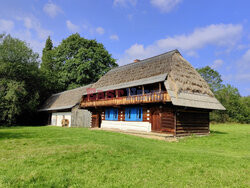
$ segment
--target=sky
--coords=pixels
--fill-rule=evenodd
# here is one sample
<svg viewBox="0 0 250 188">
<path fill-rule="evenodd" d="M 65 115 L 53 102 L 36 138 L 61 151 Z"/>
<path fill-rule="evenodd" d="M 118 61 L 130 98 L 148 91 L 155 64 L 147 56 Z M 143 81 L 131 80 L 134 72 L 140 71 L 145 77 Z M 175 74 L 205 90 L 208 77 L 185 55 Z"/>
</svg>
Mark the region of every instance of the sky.
<svg viewBox="0 0 250 188">
<path fill-rule="evenodd" d="M 116 60 L 119 65 L 131 63 L 135 59 L 143 59 L 169 51 L 174 49 L 178 49 L 184 58 L 188 60 L 195 68 L 203 67 L 208 65 L 220 73 L 225 84 L 230 84 L 238 88 L 242 96 L 250 95 L 250 14 L 249 9 L 250 5 L 250 1 L 246 0 L 153 0 L 40 0 L 0 0 L 0 33 L 4 32 L 27 42 L 33 50 L 41 55 L 46 39 L 50 35 L 55 47 L 59 45 L 61 41 L 70 35 L 77 32 L 83 37 L 90 39 L 94 39 L 103 44 Z"/>
</svg>

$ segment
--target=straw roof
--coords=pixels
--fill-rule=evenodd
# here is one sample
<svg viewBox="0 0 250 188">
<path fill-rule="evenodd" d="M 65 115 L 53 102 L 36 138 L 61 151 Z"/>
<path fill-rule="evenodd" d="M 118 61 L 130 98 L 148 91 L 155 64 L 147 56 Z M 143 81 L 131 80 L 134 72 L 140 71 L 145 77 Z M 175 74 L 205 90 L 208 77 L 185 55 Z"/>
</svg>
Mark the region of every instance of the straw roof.
<svg viewBox="0 0 250 188">
<path fill-rule="evenodd" d="M 65 91 L 60 93 L 54 94 L 45 101 L 45 102 L 39 111 L 45 111 L 60 110 L 69 109 L 73 107 L 79 103 L 81 99 L 81 97 L 85 94 L 87 94 L 87 90 L 89 87 L 90 89 L 92 85 L 91 84 L 82 87 L 70 90 Z"/>
<path fill-rule="evenodd" d="M 210 109 L 225 109 L 217 100 L 214 96 L 209 87 L 207 83 L 200 75 L 192 66 L 188 61 L 184 59 L 178 50 L 174 50 L 169 52 L 156 56 L 119 67 L 115 68 L 111 70 L 99 79 L 92 87 L 103 91 L 107 90 L 118 89 L 152 83 L 163 81 L 165 81 L 165 85 L 168 92 L 171 98 L 173 105 L 192 107 Z"/>
</svg>

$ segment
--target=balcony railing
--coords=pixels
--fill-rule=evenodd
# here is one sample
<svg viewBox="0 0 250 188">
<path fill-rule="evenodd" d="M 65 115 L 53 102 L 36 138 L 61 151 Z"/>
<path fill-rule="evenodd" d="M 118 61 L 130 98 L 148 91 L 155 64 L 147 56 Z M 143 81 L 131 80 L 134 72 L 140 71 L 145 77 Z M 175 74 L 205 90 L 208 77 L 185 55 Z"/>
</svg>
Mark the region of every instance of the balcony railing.
<svg viewBox="0 0 250 188">
<path fill-rule="evenodd" d="M 133 104 L 152 103 L 166 102 L 170 101 L 170 98 L 168 93 L 166 92 L 157 92 L 153 93 L 145 94 L 141 95 L 137 95 L 121 97 L 108 99 L 90 100 L 84 99 L 86 100 L 81 101 L 81 107 L 88 107 L 107 106 L 111 106 L 126 105 Z"/>
</svg>

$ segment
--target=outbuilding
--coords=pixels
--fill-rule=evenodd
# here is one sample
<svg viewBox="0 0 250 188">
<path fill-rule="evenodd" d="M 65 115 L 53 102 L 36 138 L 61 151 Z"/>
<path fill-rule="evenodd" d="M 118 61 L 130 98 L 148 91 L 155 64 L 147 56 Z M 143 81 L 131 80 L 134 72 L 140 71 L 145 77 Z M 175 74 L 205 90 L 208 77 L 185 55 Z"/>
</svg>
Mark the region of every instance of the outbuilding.
<svg viewBox="0 0 250 188">
<path fill-rule="evenodd" d="M 82 95 L 86 93 L 87 92 L 87 88 L 91 88 L 91 84 L 86 86 L 54 94 L 49 97 L 43 105 L 39 111 L 44 112 L 48 114 L 48 124 L 51 125 L 57 126 L 78 127 L 90 127 L 91 123 L 91 112 L 85 109 L 79 109 L 79 105 Z"/>
</svg>

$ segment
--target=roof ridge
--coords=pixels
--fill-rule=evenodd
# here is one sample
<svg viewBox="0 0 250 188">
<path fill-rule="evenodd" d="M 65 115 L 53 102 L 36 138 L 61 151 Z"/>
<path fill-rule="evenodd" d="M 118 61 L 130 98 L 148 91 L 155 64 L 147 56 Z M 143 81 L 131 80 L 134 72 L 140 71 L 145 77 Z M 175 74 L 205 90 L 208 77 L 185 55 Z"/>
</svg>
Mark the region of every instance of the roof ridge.
<svg viewBox="0 0 250 188">
<path fill-rule="evenodd" d="M 139 64 L 144 63 L 144 62 L 149 60 L 152 59 L 159 57 L 163 55 L 169 54 L 175 52 L 180 53 L 178 49 L 175 49 L 170 51 L 157 55 L 155 55 L 155 56 L 144 59 L 137 62 L 134 62 L 130 63 L 120 66 L 117 67 L 110 70 L 109 72 L 114 70 L 118 70 L 117 69 L 132 65 L 137 64 Z"/>
</svg>

